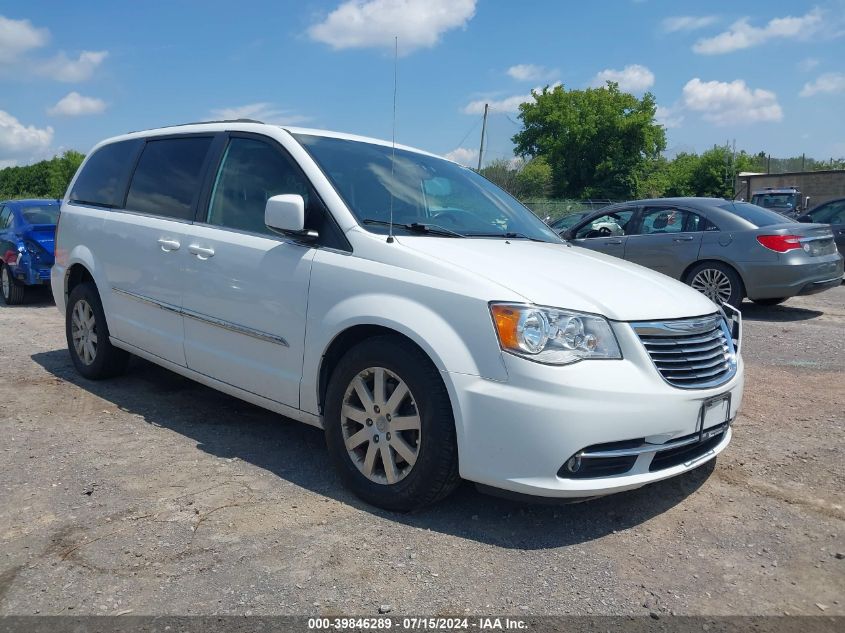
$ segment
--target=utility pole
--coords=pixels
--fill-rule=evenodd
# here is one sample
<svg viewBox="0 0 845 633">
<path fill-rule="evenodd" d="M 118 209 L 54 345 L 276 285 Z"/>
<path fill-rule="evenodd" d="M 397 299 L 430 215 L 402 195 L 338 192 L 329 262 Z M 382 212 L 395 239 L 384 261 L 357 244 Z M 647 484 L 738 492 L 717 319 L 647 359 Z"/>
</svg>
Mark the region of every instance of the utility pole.
<svg viewBox="0 0 845 633">
<path fill-rule="evenodd" d="M 482 160 L 483 154 L 487 120 L 489 104 L 485 103 L 484 109 L 483 120 L 480 143 L 479 153 L 477 170 L 480 171 L 482 164 Z"/>
</svg>

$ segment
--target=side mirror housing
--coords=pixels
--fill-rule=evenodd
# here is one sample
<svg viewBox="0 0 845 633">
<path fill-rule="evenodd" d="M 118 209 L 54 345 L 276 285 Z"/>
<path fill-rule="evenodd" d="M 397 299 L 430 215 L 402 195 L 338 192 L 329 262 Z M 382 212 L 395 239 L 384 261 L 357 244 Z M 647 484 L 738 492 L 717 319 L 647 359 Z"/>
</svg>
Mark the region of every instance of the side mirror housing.
<svg viewBox="0 0 845 633">
<path fill-rule="evenodd" d="M 806 216 L 801 216 L 797 218 L 798 222 L 807 223 L 812 223 L 812 219 L 808 216 L 804 215 Z"/>
<path fill-rule="evenodd" d="M 562 231 L 559 234 L 562 239 L 566 241 L 572 241 L 574 238 L 574 234 L 572 230 L 570 229 L 566 229 Z"/>
<path fill-rule="evenodd" d="M 292 235 L 307 238 L 316 238 L 317 234 L 313 231 L 306 231 L 304 226 L 305 222 L 305 204 L 302 196 L 293 194 L 275 195 L 268 199 L 265 206 L 265 225 L 272 231 L 285 235 Z"/>
</svg>

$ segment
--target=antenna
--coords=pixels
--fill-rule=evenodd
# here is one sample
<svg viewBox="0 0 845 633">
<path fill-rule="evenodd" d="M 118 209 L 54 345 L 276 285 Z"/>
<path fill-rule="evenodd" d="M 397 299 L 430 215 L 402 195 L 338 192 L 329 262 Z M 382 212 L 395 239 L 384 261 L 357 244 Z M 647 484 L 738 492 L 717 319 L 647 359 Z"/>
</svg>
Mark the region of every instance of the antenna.
<svg viewBox="0 0 845 633">
<path fill-rule="evenodd" d="M 395 153 L 396 119 L 396 105 L 398 74 L 398 36 L 395 36 L 394 59 L 394 80 L 393 103 L 392 141 L 391 170 L 391 185 L 394 177 Z M 390 208 L 389 231 L 387 243 L 394 243 L 393 228 L 393 201 L 394 197 L 392 191 L 390 193 Z"/>
</svg>

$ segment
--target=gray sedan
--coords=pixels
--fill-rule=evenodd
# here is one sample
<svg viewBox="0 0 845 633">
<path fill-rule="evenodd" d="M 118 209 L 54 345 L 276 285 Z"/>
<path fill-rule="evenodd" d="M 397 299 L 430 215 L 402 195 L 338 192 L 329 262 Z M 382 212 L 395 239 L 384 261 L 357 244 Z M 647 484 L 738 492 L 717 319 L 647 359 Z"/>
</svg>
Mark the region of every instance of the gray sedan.
<svg viewBox="0 0 845 633">
<path fill-rule="evenodd" d="M 586 215 L 561 233 L 562 237 L 577 245 L 619 257 L 669 275 L 690 285 L 716 302 L 739 306 L 744 297 L 763 305 L 777 304 L 792 296 L 816 293 L 840 285 L 843 275 L 843 258 L 838 252 L 830 226 L 792 221 L 779 214 L 748 203 L 712 198 L 667 198 L 636 201 L 610 206 Z"/>
</svg>

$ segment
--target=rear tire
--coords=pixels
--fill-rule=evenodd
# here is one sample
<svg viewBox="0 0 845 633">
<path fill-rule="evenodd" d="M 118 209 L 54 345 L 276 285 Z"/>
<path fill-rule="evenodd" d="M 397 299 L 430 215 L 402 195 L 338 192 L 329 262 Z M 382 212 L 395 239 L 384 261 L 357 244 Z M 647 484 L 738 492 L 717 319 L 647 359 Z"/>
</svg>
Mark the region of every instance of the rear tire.
<svg viewBox="0 0 845 633">
<path fill-rule="evenodd" d="M 4 264 L 0 264 L 0 288 L 2 288 L 2 295 L 4 302 L 8 305 L 19 305 L 24 302 L 25 294 L 25 286 L 15 279 L 10 272 L 8 266 Z"/>
<path fill-rule="evenodd" d="M 439 372 L 428 357 L 412 343 L 396 336 L 378 336 L 356 345 L 339 361 L 329 380 L 324 409 L 325 434 L 331 461 L 347 486 L 358 496 L 370 504 L 392 511 L 412 511 L 433 503 L 447 496 L 460 483 L 454 417 L 449 397 Z"/>
<path fill-rule="evenodd" d="M 789 297 L 784 297 L 780 298 L 776 298 L 756 299 L 752 300 L 755 304 L 763 306 L 772 306 L 781 304 L 786 301 Z"/>
<path fill-rule="evenodd" d="M 76 369 L 84 377 L 91 380 L 98 380 L 116 376 L 125 372 L 130 358 L 130 353 L 113 346 L 110 342 L 108 327 L 100 298 L 95 285 L 89 281 L 76 286 L 71 292 L 68 300 L 66 312 L 66 337 L 71 358 Z"/>
<path fill-rule="evenodd" d="M 738 309 L 744 297 L 744 289 L 742 281 L 738 274 L 731 266 L 718 262 L 704 262 L 697 265 L 690 270 L 685 279 L 686 283 L 709 298 L 718 305 L 726 303 Z"/>
</svg>

